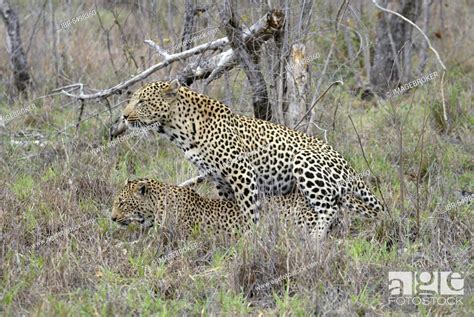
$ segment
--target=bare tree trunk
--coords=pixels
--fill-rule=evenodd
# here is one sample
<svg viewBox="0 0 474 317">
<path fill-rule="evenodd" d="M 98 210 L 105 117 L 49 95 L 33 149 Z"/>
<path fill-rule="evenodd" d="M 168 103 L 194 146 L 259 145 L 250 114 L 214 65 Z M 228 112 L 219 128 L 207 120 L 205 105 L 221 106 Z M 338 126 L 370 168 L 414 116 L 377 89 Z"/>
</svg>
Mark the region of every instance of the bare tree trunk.
<svg viewBox="0 0 474 317">
<path fill-rule="evenodd" d="M 239 64 L 241 65 L 245 72 L 252 90 L 252 98 L 255 117 L 264 120 L 271 120 L 272 116 L 272 109 L 269 101 L 266 83 L 259 64 L 260 60 L 259 56 L 260 46 L 256 47 L 252 46 L 246 46 L 244 41 L 239 19 L 236 15 L 235 10 L 235 3 L 231 0 L 224 0 L 224 8 L 222 12 L 222 17 L 223 23 L 230 45 L 235 52 L 239 60 Z"/>
<path fill-rule="evenodd" d="M 348 29 L 346 27 L 343 32 L 344 32 L 344 40 L 345 40 L 348 52 L 348 55 L 350 60 L 354 60 L 355 58 L 355 53 L 352 41 L 351 34 L 350 34 Z"/>
<path fill-rule="evenodd" d="M 185 0 L 185 4 L 184 27 L 181 42 L 181 47 L 180 52 L 190 49 L 192 44 L 191 38 L 193 33 L 195 22 L 194 15 L 195 17 L 195 0 Z"/>
<path fill-rule="evenodd" d="M 270 70 L 271 74 L 271 79 L 273 79 L 273 86 L 276 88 L 270 90 L 270 94 L 273 93 L 272 97 L 274 101 L 272 110 L 273 116 L 272 121 L 277 123 L 284 124 L 284 111 L 287 107 L 287 101 L 285 100 L 286 92 L 286 71 L 285 71 L 287 63 L 288 47 L 289 47 L 288 40 L 289 35 L 288 20 L 287 20 L 281 29 L 276 32 L 274 36 L 275 45 L 274 54 Z M 285 16 L 289 16 L 289 6 L 288 1 L 280 0 L 280 5 L 284 8 Z"/>
<path fill-rule="evenodd" d="M 396 16 L 383 13 L 379 13 L 379 22 L 376 29 L 376 41 L 375 52 L 371 74 L 371 83 L 373 88 L 376 93 L 382 96 L 391 89 L 395 87 L 404 77 L 405 69 L 409 70 L 411 64 L 407 61 L 410 59 L 411 51 L 406 54 L 405 45 L 411 45 L 411 25 Z M 381 6 L 386 7 L 390 5 L 391 9 L 399 13 L 412 21 L 415 21 L 420 11 L 420 0 L 403 0 L 399 1 L 391 0 L 386 0 L 381 3 Z"/>
<path fill-rule="evenodd" d="M 227 71 L 238 65 L 238 56 L 234 50 L 231 48 L 219 54 L 205 58 L 200 57 L 194 62 L 188 63 L 182 71 L 177 76 L 179 81 L 183 84 L 189 86 L 196 80 L 206 79 L 206 84 L 220 77 Z M 282 27 L 284 23 L 273 23 L 279 19 L 283 21 L 283 17 L 279 11 L 274 10 L 267 13 L 250 27 L 247 33 L 243 34 L 243 39 L 247 47 L 251 47 L 258 50 L 263 43 L 268 40 L 277 35 Z M 217 47 L 215 49 L 221 49 L 221 46 Z"/>
<path fill-rule="evenodd" d="M 59 63 L 58 48 L 57 50 L 58 45 L 57 40 L 58 42 L 57 31 L 55 21 L 55 9 L 52 0 L 49 1 L 49 6 L 51 13 L 51 29 L 52 51 L 52 56 L 54 61 L 55 77 L 55 83 L 56 87 L 59 83 L 58 84 L 59 74 Z"/>
<path fill-rule="evenodd" d="M 371 58 L 370 49 L 371 45 L 369 37 L 369 31 L 365 28 L 364 28 L 366 32 L 361 32 L 361 39 L 362 43 L 361 44 L 363 57 L 363 61 L 366 78 L 367 82 L 371 82 L 371 77 L 370 79 L 371 71 Z M 359 25 L 364 25 L 361 19 L 363 13 L 362 8 L 363 10 L 362 2 L 360 2 L 360 8 L 357 13 L 354 8 L 349 5 L 349 9 L 351 10 L 353 16 L 356 20 Z M 361 81 L 361 87 L 362 85 L 362 79 Z"/>
<path fill-rule="evenodd" d="M 306 46 L 307 36 L 312 15 L 313 1 L 309 0 L 304 0 L 300 12 L 298 24 L 298 43 L 293 45 L 291 49 L 288 68 L 287 69 L 287 93 L 288 105 L 286 115 L 286 125 L 294 129 L 298 123 L 306 128 L 309 121 L 309 117 L 301 118 L 307 111 L 309 106 L 307 100 L 309 85 L 309 80 L 310 76 L 306 51 Z"/>
<path fill-rule="evenodd" d="M 0 0 L 0 13 L 5 24 L 7 32 L 7 48 L 10 60 L 10 64 L 13 72 L 14 84 L 18 91 L 24 91 L 31 83 L 28 68 L 27 58 L 22 46 L 19 21 L 16 13 L 11 8 L 7 0 Z"/>
<path fill-rule="evenodd" d="M 288 108 L 286 113 L 285 124 L 289 127 L 295 127 L 300 120 L 303 114 L 307 112 L 308 78 L 309 76 L 307 64 L 305 60 L 306 56 L 305 52 L 306 48 L 304 44 L 299 43 L 292 46 L 289 64 L 287 68 L 287 78 L 288 88 L 287 92 L 288 96 Z M 302 123 L 307 125 L 307 120 Z"/>
<path fill-rule="evenodd" d="M 423 24 L 422 28 L 424 33 L 428 34 L 429 21 L 430 15 L 430 9 L 432 2 L 432 0 L 423 0 Z M 428 53 L 427 55 L 428 47 L 428 42 L 426 41 L 422 41 L 420 51 L 420 63 L 418 67 L 418 74 L 422 74 L 426 65 L 427 61 Z"/>
</svg>

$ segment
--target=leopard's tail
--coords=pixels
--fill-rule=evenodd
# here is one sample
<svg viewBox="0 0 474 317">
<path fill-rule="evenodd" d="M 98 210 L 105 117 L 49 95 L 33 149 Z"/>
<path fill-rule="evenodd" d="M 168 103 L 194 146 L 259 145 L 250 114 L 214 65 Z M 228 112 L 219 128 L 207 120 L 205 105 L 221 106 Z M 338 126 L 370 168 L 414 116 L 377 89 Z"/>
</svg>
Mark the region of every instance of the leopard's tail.
<svg viewBox="0 0 474 317">
<path fill-rule="evenodd" d="M 379 201 L 370 191 L 367 187 L 365 183 L 360 179 L 355 181 L 352 186 L 352 196 L 350 192 L 342 198 L 342 205 L 351 211 L 361 215 L 369 218 L 373 218 L 377 217 L 380 213 L 384 212 L 385 208 Z"/>
</svg>

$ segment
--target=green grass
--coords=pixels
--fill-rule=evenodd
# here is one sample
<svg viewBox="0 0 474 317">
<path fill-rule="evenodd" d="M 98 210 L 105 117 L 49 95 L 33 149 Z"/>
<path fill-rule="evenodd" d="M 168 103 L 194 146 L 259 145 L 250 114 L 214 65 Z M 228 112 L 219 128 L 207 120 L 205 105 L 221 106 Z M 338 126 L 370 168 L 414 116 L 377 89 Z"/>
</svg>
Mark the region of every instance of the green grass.
<svg viewBox="0 0 474 317">
<path fill-rule="evenodd" d="M 338 37 L 331 64 L 322 85 L 323 89 L 333 79 L 343 78 L 346 85 L 332 89 L 317 105 L 316 111 L 327 131 L 329 143 L 341 153 L 359 173 L 372 169 L 367 182 L 377 196 L 382 192 L 390 213 L 372 221 L 351 218 L 321 246 L 294 227 L 285 227 L 273 220 L 271 209 L 257 228 L 237 239 L 228 239 L 196 228 L 188 241 L 172 226 L 141 231 L 136 225 L 123 229 L 109 219 L 113 196 L 128 178 L 153 177 L 176 185 L 198 173 L 176 147 L 152 134 L 141 139 L 135 137 L 94 154 L 90 150 L 108 144 L 108 128 L 112 122 L 104 101 L 87 101 L 83 118 L 106 111 L 83 122 L 76 132 L 79 103 L 67 105 L 70 99 L 63 96 L 42 97 L 58 86 L 82 80 L 87 88 L 111 87 L 119 81 L 111 66 L 104 37 L 97 35 L 98 21 L 91 19 L 77 23 L 58 47 L 62 58 L 60 75 L 53 72 L 51 39 L 43 37 L 41 21 L 29 52 L 37 86 L 26 98 L 0 99 L 0 113 L 8 114 L 34 102 L 38 109 L 19 117 L 0 130 L 0 180 L 0 312 L 1 316 L 179 316 L 183 315 L 226 316 L 321 316 L 328 312 L 340 316 L 371 315 L 398 316 L 416 314 L 423 316 L 444 315 L 467 316 L 474 308 L 472 266 L 472 203 L 447 210 L 446 206 L 474 192 L 472 81 L 471 47 L 457 47 L 453 58 L 444 46 L 447 36 L 434 44 L 444 56 L 450 56 L 444 90 L 449 121 L 444 120 L 438 79 L 396 98 L 392 102 L 364 101 L 347 92 L 358 80 L 355 75 L 364 77 L 361 60 L 337 69 L 345 59 L 346 49 L 342 32 Z M 440 271 L 445 270 L 466 272 L 463 306 L 387 306 L 389 271 Z M 147 65 L 162 60 L 143 46 L 143 37 L 154 39 L 158 29 L 172 46 L 169 27 L 167 6 L 158 3 L 155 23 L 140 15 L 143 8 L 116 6 L 129 43 L 127 54 L 122 49 L 122 38 L 116 28 L 111 29 L 112 52 L 121 80 L 137 72 L 128 55 L 143 56 Z M 230 96 L 233 112 L 252 114 L 245 72 L 232 71 L 229 77 L 229 94 L 222 78 L 211 83 L 208 94 L 221 100 Z M 331 21 L 323 32 L 308 42 L 308 52 L 321 54 L 321 59 L 313 61 L 312 94 L 331 42 L 333 25 Z M 20 0 L 22 34 L 32 34 L 37 12 L 29 12 L 30 2 Z M 375 11 L 366 10 L 363 17 L 367 27 L 373 29 L 377 21 Z M 195 190 L 206 196 L 216 196 L 213 184 L 204 184 Z M 187 247 L 192 243 L 199 245 L 167 261 L 159 261 L 162 257 Z M 105 28 L 114 26 L 111 11 L 100 8 Z M 62 21 L 68 18 L 66 7 L 57 7 L 57 20 Z M 32 143 L 32 138 L 21 134 L 42 134 L 43 146 Z M 328 18 L 335 15 L 321 0 L 321 16 Z M 109 97 L 112 106 L 124 101 L 127 95 Z M 168 78 L 168 69 L 153 75 L 149 80 Z M 10 93 L 13 88 L 4 81 L 0 82 L 0 92 Z M 290 276 L 262 289 L 257 287 L 286 275 Z M 80 14 L 91 6 L 76 7 L 70 11 Z M 11 139 L 29 141 L 27 145 L 12 145 Z M 3 49 L 0 58 L 8 66 L 7 54 Z M 418 228 L 415 207 L 420 207 L 420 224 Z M 361 146 L 348 116 L 352 118 L 360 138 Z M 119 114 L 123 105 L 113 110 L 113 119 Z M 357 48 L 359 38 L 351 33 Z M 316 33 L 322 30 L 315 24 L 312 28 Z M 402 183 L 405 189 L 403 202 L 401 198 Z M 435 69 L 434 60 L 427 67 Z M 335 103 L 340 106 L 334 116 Z M 422 146 L 419 138 L 424 130 Z M 314 134 L 323 137 L 322 130 Z"/>
<path fill-rule="evenodd" d="M 369 135 L 374 128 L 379 136 L 362 139 L 364 150 L 373 173 L 366 178 L 371 187 L 375 189 L 377 177 L 391 214 L 376 222 L 368 224 L 364 219 L 352 220 L 351 225 L 333 236 L 320 249 L 294 228 L 277 230 L 268 218 L 250 234 L 234 242 L 196 230 L 190 241 L 180 240 L 180 234 L 156 228 L 143 233 L 136 226 L 123 230 L 109 220 L 113 193 L 130 177 L 153 177 L 176 184 L 196 174 L 195 170 L 172 145 L 153 136 L 142 140 L 134 138 L 98 153 L 98 157 L 88 152 L 91 144 L 105 145 L 108 141 L 97 134 L 102 128 L 84 125 L 79 132 L 81 138 L 65 144 L 58 138 L 54 157 L 44 156 L 31 161 L 14 160 L 37 150 L 26 146 L 6 150 L 7 159 L 12 159 L 12 165 L 2 167 L 5 182 L 12 184 L 9 189 L 11 194 L 4 203 L 9 213 L 3 222 L 3 232 L 9 233 L 19 249 L 2 254 L 3 270 L 12 274 L 3 275 L 1 281 L 3 314 L 10 315 L 19 311 L 23 298 L 31 298 L 26 309 L 36 315 L 151 315 L 211 314 L 238 315 L 257 314 L 306 316 L 310 311 L 317 315 L 337 309 L 361 315 L 375 312 L 386 303 L 387 275 L 390 270 L 418 271 L 446 269 L 472 272 L 465 255 L 472 247 L 466 227 L 472 217 L 472 208 L 467 204 L 445 213 L 447 203 L 459 201 L 459 192 L 472 190 L 473 176 L 469 148 L 465 143 L 469 136 L 459 133 L 468 126 L 468 117 L 462 115 L 447 135 L 437 135 L 436 125 L 427 124 L 423 149 L 418 143 L 423 117 L 423 107 L 415 108 L 401 99 L 397 117 L 404 118 L 404 180 L 407 192 L 414 196 L 416 185 L 411 175 L 417 175 L 422 152 L 420 193 L 421 225 L 418 236 L 411 237 L 416 228 L 415 201 L 405 196 L 405 212 L 400 209 L 400 183 L 398 162 L 397 125 L 391 114 L 353 109 L 352 115 L 361 135 Z M 331 135 L 332 140 L 361 174 L 368 169 L 350 123 L 342 119 L 338 132 Z M 416 311 L 422 315 L 429 315 L 434 308 L 462 314 L 472 306 L 472 295 L 463 299 L 464 307 L 387 307 L 384 313 L 395 315 Z M 34 249 L 33 244 L 74 227 L 92 218 L 97 219 Z M 191 243 L 199 243 L 199 247 L 160 263 L 159 258 L 185 247 Z M 260 290 L 256 290 L 257 286 L 286 275 L 291 276 Z M 448 245 L 450 249 L 447 269 L 440 261 Z M 203 185 L 198 192 L 214 195 L 211 185 Z M 432 244 L 433 239 L 440 239 L 441 250 Z M 460 142 L 449 142 L 454 135 L 460 138 Z M 21 206 L 21 214 L 15 214 L 15 206 Z M 297 271 L 314 263 L 310 270 Z M 419 262 L 421 253 L 426 262 Z"/>
</svg>

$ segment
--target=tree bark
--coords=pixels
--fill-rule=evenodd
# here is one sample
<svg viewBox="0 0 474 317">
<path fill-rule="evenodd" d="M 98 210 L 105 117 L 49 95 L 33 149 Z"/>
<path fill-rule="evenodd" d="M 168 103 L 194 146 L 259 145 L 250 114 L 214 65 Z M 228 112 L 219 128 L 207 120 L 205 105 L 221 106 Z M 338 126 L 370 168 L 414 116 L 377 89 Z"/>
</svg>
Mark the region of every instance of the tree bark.
<svg viewBox="0 0 474 317">
<path fill-rule="evenodd" d="M 406 54 L 405 45 L 411 45 L 412 26 L 396 16 L 381 12 L 379 15 L 379 19 L 376 31 L 376 41 L 374 59 L 370 78 L 372 87 L 377 95 L 384 96 L 390 90 L 394 88 L 399 84 L 401 80 L 407 77 L 404 73 L 410 66 L 409 59 L 411 54 Z M 416 21 L 420 11 L 420 0 L 402 0 L 398 1 L 392 0 L 385 0 L 380 5 L 384 7 L 391 6 L 392 10 L 397 12 L 412 21 Z"/>
<path fill-rule="evenodd" d="M 178 75 L 178 80 L 183 84 L 189 86 L 196 80 L 205 79 L 209 82 L 218 78 L 227 71 L 238 65 L 238 60 L 235 51 L 231 48 L 217 55 L 207 58 L 199 58 L 197 61 L 189 63 Z M 251 26 L 247 32 L 242 35 L 246 46 L 255 48 L 259 48 L 263 43 L 276 35 L 283 26 L 283 15 L 278 11 L 271 11 L 264 16 Z"/>
<path fill-rule="evenodd" d="M 260 60 L 259 55 L 260 45 L 246 45 L 243 36 L 243 32 L 240 26 L 240 19 L 236 16 L 235 9 L 235 3 L 231 0 L 225 0 L 222 14 L 222 18 L 225 31 L 229 40 L 229 44 L 235 52 L 239 60 L 239 64 L 241 65 L 245 72 L 252 89 L 252 99 L 255 117 L 264 120 L 271 120 L 272 116 L 272 109 L 269 101 L 267 88 L 265 80 L 259 64 Z"/>
<path fill-rule="evenodd" d="M 286 20 L 283 26 L 276 31 L 273 37 L 274 39 L 274 47 L 268 47 L 268 51 L 273 53 L 272 58 L 268 60 L 269 62 L 270 78 L 271 84 L 269 84 L 275 88 L 269 91 L 271 99 L 274 100 L 272 112 L 272 121 L 276 123 L 283 124 L 285 123 L 284 111 L 287 107 L 287 101 L 285 100 L 287 87 L 286 80 L 286 70 L 289 48 L 289 31 L 288 20 Z M 280 0 L 280 6 L 284 13 L 284 17 L 288 16 L 289 10 L 289 3 L 284 0 Z"/>
<path fill-rule="evenodd" d="M 428 56 L 428 42 L 426 41 L 422 41 L 420 49 L 420 62 L 418 68 L 418 72 L 420 76 L 423 72 L 427 62 Z M 423 0 L 423 24 L 422 28 L 424 33 L 428 34 L 429 21 L 430 17 L 430 10 L 432 2 L 432 0 Z"/>
<path fill-rule="evenodd" d="M 287 70 L 287 86 L 288 106 L 285 118 L 285 124 L 289 127 L 294 128 L 301 119 L 302 114 L 307 113 L 308 77 L 309 77 L 308 66 L 305 60 L 306 56 L 306 48 L 304 44 L 299 43 L 292 46 L 290 58 Z M 301 124 L 306 125 L 307 120 Z"/>
<path fill-rule="evenodd" d="M 0 0 L 0 13 L 5 24 L 7 33 L 7 49 L 13 74 L 14 84 L 18 91 L 23 92 L 31 83 L 28 68 L 27 58 L 22 46 L 20 30 L 20 26 L 17 14 L 11 8 L 7 0 Z"/>
<path fill-rule="evenodd" d="M 185 8 L 184 25 L 182 37 L 181 41 L 181 45 L 180 52 L 190 49 L 192 44 L 191 42 L 191 38 L 193 33 L 195 22 L 195 0 L 186 0 L 185 3 Z"/>
</svg>

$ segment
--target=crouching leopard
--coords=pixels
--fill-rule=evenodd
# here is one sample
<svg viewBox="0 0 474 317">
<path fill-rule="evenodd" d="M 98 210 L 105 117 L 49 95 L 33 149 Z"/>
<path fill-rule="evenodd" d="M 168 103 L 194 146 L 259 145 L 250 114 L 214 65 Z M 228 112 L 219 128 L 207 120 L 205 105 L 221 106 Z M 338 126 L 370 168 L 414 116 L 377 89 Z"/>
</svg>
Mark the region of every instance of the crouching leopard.
<svg viewBox="0 0 474 317">
<path fill-rule="evenodd" d="M 128 225 L 132 223 L 137 223 L 147 228 L 155 224 L 162 225 L 165 217 L 176 216 L 179 228 L 185 235 L 189 235 L 194 228 L 198 227 L 203 230 L 211 230 L 228 234 L 243 232 L 250 229 L 252 223 L 251 218 L 241 212 L 239 206 L 235 200 L 215 199 L 204 198 L 191 189 L 165 183 L 149 178 L 130 180 L 118 191 L 113 200 L 111 220 L 123 225 Z M 307 230 L 314 235 L 318 233 L 317 217 L 302 195 L 296 192 L 284 195 L 269 197 L 264 200 L 263 208 L 278 210 L 280 214 L 280 218 L 286 222 L 292 222 Z M 354 199 L 351 203 L 360 208 L 367 208 L 361 203 Z"/>
<path fill-rule="evenodd" d="M 170 82 L 159 81 L 145 85 L 133 94 L 128 104 L 122 112 L 121 120 L 126 127 L 139 128 L 154 125 L 158 133 L 168 139 L 182 150 L 186 158 L 197 166 L 201 175 L 213 180 L 221 198 L 235 199 L 242 212 L 254 222 L 258 221 L 262 196 L 283 195 L 297 190 L 302 194 L 317 216 L 319 236 L 323 236 L 342 205 L 354 212 L 374 217 L 384 209 L 360 177 L 342 156 L 329 145 L 321 140 L 281 125 L 233 113 L 227 106 L 216 100 L 182 86 L 175 80 Z M 353 196 L 369 208 L 363 209 L 357 208 L 348 201 Z M 119 129 L 122 134 L 127 129 Z"/>
</svg>

